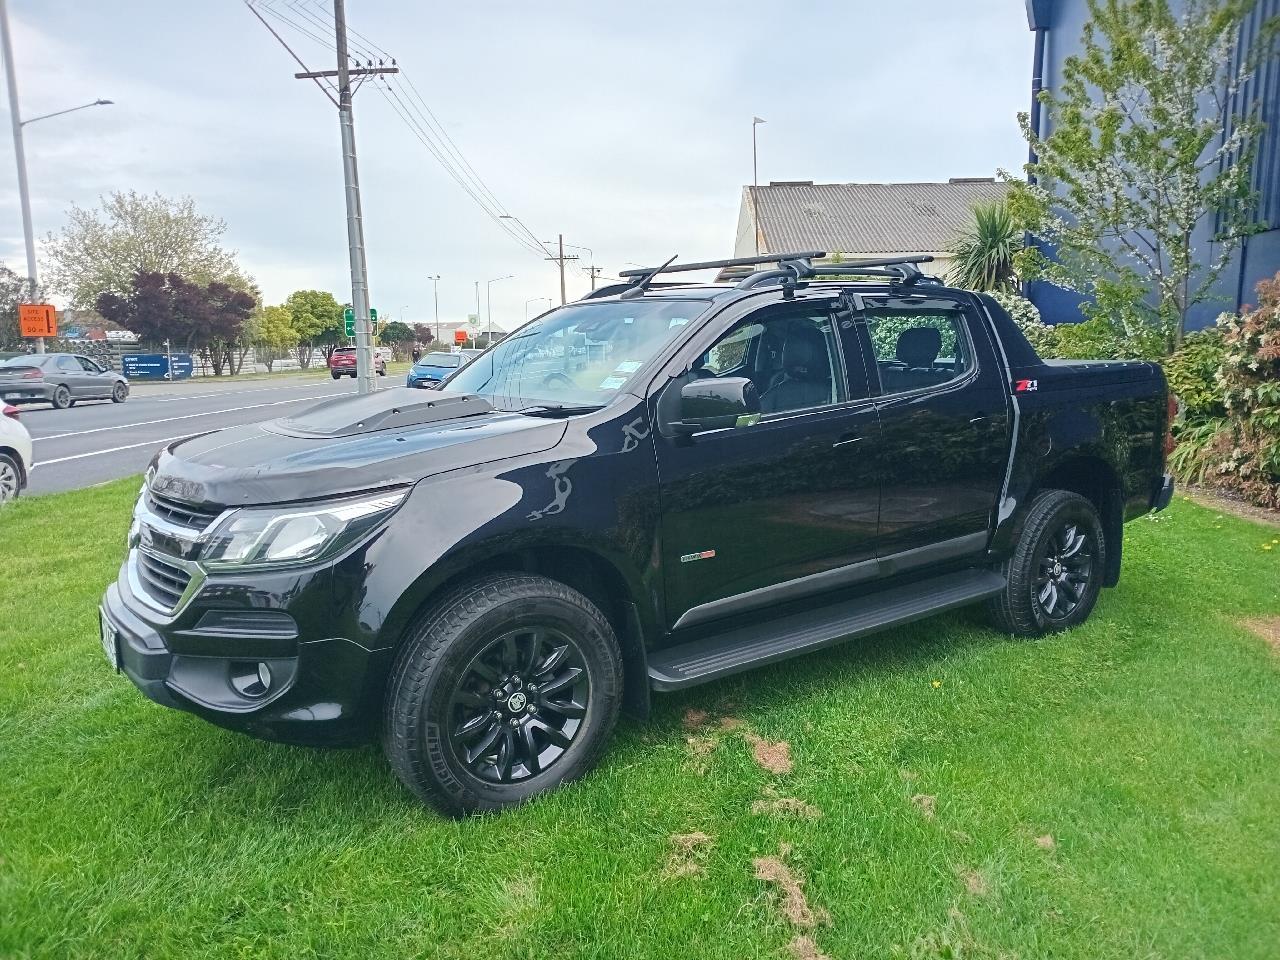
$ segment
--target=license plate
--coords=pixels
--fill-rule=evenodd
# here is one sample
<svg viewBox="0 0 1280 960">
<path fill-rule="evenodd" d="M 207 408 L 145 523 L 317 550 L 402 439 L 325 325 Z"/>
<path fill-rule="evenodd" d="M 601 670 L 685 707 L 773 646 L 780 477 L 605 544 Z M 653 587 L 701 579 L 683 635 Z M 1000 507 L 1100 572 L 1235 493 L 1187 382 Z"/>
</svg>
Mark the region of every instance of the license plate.
<svg viewBox="0 0 1280 960">
<path fill-rule="evenodd" d="M 105 656 L 112 668 L 119 671 L 118 632 L 100 609 L 100 627 L 101 641 Z"/>
</svg>

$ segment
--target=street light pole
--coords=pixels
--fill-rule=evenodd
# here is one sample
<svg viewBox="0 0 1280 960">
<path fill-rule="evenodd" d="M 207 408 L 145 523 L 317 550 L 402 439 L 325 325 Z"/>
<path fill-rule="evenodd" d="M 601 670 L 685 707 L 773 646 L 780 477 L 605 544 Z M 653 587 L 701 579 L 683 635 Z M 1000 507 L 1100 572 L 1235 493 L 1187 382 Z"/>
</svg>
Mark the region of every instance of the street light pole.
<svg viewBox="0 0 1280 960">
<path fill-rule="evenodd" d="M 755 193 L 758 183 L 757 138 L 757 128 L 759 124 L 767 122 L 757 116 L 753 116 L 752 129 L 753 186 L 752 205 L 753 211 L 757 199 Z M 760 252 L 759 243 L 759 229 L 758 222 L 755 231 L 755 251 L 758 256 Z"/>
<path fill-rule="evenodd" d="M 27 299 L 34 299 L 38 283 L 33 224 L 31 212 L 23 133 L 23 128 L 26 124 L 92 106 L 107 105 L 112 101 L 103 100 L 39 116 L 27 121 L 21 120 L 11 33 L 6 0 L 0 0 L 0 52 L 4 58 L 18 179 L 19 196 L 26 256 L 28 285 Z M 45 353 L 44 337 L 36 338 L 36 353 Z"/>
<path fill-rule="evenodd" d="M 525 320 L 527 321 L 529 317 L 528 307 L 529 303 L 546 301 L 548 304 L 548 310 L 552 308 L 553 302 L 551 297 L 535 297 L 525 301 Z"/>
<path fill-rule="evenodd" d="M 513 278 L 515 275 L 507 275 L 502 277 L 492 279 L 487 281 L 486 288 L 487 324 L 488 324 L 487 341 L 486 347 L 492 346 L 492 320 L 491 297 L 491 283 Z"/>
<path fill-rule="evenodd" d="M 440 332 L 438 289 L 439 274 L 430 278 L 433 280 L 433 291 L 435 322 L 435 339 L 439 342 Z"/>
</svg>

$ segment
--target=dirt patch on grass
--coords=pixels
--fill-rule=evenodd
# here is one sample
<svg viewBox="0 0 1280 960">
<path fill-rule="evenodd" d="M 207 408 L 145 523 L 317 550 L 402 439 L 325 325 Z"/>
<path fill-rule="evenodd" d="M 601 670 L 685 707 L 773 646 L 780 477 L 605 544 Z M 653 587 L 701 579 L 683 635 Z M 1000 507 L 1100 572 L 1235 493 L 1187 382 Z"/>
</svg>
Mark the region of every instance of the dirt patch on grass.
<svg viewBox="0 0 1280 960">
<path fill-rule="evenodd" d="M 1053 836 L 1049 834 L 1046 834 L 1035 837 L 1034 842 L 1040 849 L 1047 850 L 1053 850 L 1056 846 L 1056 842 Z"/>
<path fill-rule="evenodd" d="M 682 718 L 682 723 L 685 729 L 690 731 L 699 730 L 706 726 L 710 720 L 710 715 L 708 711 L 691 707 L 686 709 Z"/>
<path fill-rule="evenodd" d="M 769 741 L 754 734 L 747 734 L 746 738 L 751 745 L 754 759 L 763 768 L 769 772 L 778 775 L 783 775 L 791 773 L 793 769 L 793 765 L 790 754 L 790 744 L 786 741 Z"/>
<path fill-rule="evenodd" d="M 917 794 L 912 796 L 911 801 L 921 812 L 925 819 L 930 820 L 934 819 L 936 810 L 936 799 L 935 795 Z"/>
<path fill-rule="evenodd" d="M 990 892 L 990 886 L 985 876 L 979 871 L 966 868 L 962 868 L 957 871 L 967 891 L 971 896 L 984 897 Z"/>
<path fill-rule="evenodd" d="M 788 950 L 796 960 L 831 960 L 828 956 L 820 951 L 812 938 L 806 935 L 798 935 L 788 945 Z"/>
<path fill-rule="evenodd" d="M 1261 638 L 1266 642 L 1273 652 L 1280 654 L 1280 616 L 1270 618 L 1253 618 L 1240 621 L 1240 625 Z"/>
<path fill-rule="evenodd" d="M 760 857 L 753 860 L 756 878 L 776 886 L 781 898 L 780 909 L 785 919 L 794 926 L 806 929 L 811 929 L 828 918 L 825 911 L 816 911 L 811 907 L 803 890 L 803 877 L 786 865 L 780 857 Z"/>
<path fill-rule="evenodd" d="M 673 835 L 669 837 L 671 849 L 665 871 L 668 876 L 679 877 L 697 876 L 705 873 L 705 862 L 713 844 L 713 839 L 707 834 L 699 832 Z"/>
</svg>

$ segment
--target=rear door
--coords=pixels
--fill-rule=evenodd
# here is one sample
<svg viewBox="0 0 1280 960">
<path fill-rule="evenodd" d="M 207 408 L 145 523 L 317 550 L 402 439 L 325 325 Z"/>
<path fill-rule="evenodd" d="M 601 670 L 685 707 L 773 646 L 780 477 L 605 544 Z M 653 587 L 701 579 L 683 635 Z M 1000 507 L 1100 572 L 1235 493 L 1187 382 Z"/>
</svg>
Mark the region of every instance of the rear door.
<svg viewBox="0 0 1280 960">
<path fill-rule="evenodd" d="M 887 574 L 984 551 L 1007 466 L 1010 440 L 1009 399 L 1004 371 L 985 325 L 968 304 L 933 294 L 901 297 L 865 297 L 860 334 L 869 357 L 881 429 L 880 462 L 882 488 L 879 531 L 881 557 L 892 560 L 884 569 Z"/>
<path fill-rule="evenodd" d="M 758 609 L 874 576 L 879 493 L 875 462 L 880 430 L 860 355 L 848 359 L 827 300 L 765 306 L 733 324 L 684 373 L 667 383 L 658 399 L 659 424 L 678 418 L 680 387 L 693 378 L 744 376 L 755 381 L 763 410 L 757 423 L 681 437 L 659 430 L 656 440 L 662 499 L 662 555 L 669 625 L 681 627 Z"/>
</svg>

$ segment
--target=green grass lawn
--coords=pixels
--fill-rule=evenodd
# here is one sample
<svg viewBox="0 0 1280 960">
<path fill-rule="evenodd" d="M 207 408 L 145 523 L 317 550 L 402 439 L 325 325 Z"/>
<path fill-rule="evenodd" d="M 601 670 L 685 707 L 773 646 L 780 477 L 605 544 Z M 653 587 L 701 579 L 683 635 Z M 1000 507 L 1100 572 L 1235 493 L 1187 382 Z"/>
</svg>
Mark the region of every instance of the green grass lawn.
<svg viewBox="0 0 1280 960">
<path fill-rule="evenodd" d="M 1088 626 L 1041 642 L 1014 641 L 986 629 L 972 613 L 934 620 L 657 702 L 650 724 L 624 723 L 601 768 L 584 782 L 510 814 L 449 823 L 418 806 L 394 780 L 376 748 L 322 752 L 260 743 L 151 704 L 106 666 L 96 637 L 96 602 L 121 556 L 136 480 L 15 504 L 0 517 L 0 957 L 731 958 L 814 956 L 838 958 L 1276 958 L 1280 944 L 1280 655 L 1237 621 L 1280 614 L 1280 548 L 1261 549 L 1277 532 L 1178 501 L 1165 515 L 1129 525 L 1122 586 L 1106 593 Z M 754 759 L 786 741 L 793 769 L 772 774 Z"/>
</svg>

